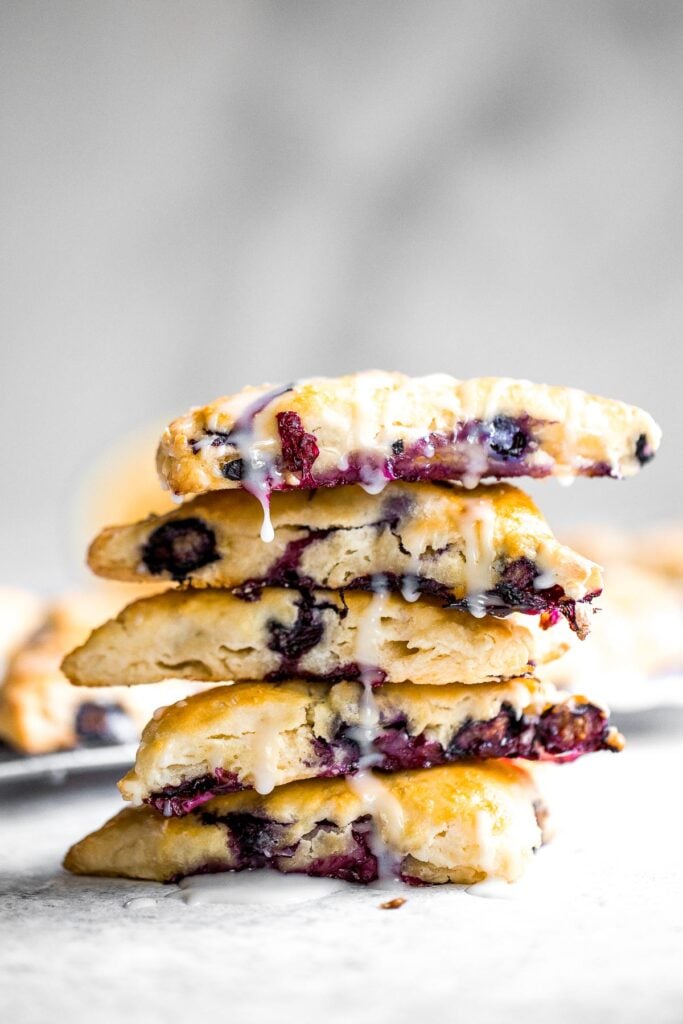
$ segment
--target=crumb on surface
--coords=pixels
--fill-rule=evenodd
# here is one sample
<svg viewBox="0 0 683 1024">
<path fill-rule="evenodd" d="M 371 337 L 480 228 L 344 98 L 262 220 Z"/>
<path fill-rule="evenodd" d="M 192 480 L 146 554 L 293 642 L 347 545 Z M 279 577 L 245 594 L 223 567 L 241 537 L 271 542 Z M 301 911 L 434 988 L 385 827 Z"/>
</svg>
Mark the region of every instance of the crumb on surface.
<svg viewBox="0 0 683 1024">
<path fill-rule="evenodd" d="M 388 909 L 397 909 L 401 907 L 407 902 L 406 898 L 402 897 L 397 897 L 379 904 L 379 908 L 387 910 Z"/>
</svg>

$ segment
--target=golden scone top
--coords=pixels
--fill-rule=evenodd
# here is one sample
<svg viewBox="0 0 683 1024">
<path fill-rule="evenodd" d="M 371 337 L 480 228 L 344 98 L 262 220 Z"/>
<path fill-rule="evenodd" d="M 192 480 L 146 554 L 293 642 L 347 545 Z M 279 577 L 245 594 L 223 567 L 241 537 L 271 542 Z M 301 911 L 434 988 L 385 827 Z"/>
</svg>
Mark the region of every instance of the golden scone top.
<svg viewBox="0 0 683 1024">
<path fill-rule="evenodd" d="M 376 490 L 392 479 L 452 479 L 471 485 L 484 478 L 559 476 L 630 476 L 654 456 L 662 433 L 649 415 L 636 407 L 576 390 L 504 378 L 477 378 L 463 382 L 443 373 L 415 379 L 398 373 L 367 371 L 338 378 L 314 378 L 280 386 L 251 387 L 193 410 L 171 423 L 162 436 L 158 451 L 158 469 L 163 482 L 179 495 L 242 486 L 262 497 L 273 490 L 358 483 Z"/>
<path fill-rule="evenodd" d="M 367 883 L 389 868 L 404 881 L 473 883 L 489 877 L 515 880 L 542 841 L 542 808 L 523 760 L 570 760 L 595 750 L 620 750 L 624 742 L 602 707 L 533 678 L 569 646 L 557 622 L 562 616 L 577 636 L 586 636 L 592 601 L 603 589 L 600 567 L 558 542 L 530 499 L 500 479 L 632 475 L 654 457 L 662 433 L 647 412 L 574 389 L 503 378 L 459 380 L 443 373 L 414 379 L 399 373 L 369 372 L 251 388 L 191 411 L 164 430 L 156 461 L 162 483 L 182 500 L 181 507 L 143 522 L 105 530 L 90 547 L 89 562 L 98 574 L 123 581 L 173 580 L 181 586 L 131 604 L 63 660 L 63 671 L 77 687 L 153 683 L 172 677 L 228 684 L 155 713 L 120 791 L 139 806 L 125 810 L 70 851 L 64 864 L 70 871 L 168 881 L 194 873 L 266 867 Z"/>
</svg>

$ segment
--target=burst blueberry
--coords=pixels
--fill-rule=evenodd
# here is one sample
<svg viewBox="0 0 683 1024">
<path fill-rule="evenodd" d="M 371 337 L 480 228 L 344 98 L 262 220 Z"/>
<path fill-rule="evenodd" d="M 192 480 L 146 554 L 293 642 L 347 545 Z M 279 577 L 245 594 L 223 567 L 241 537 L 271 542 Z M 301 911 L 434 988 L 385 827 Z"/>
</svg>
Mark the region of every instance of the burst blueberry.
<svg viewBox="0 0 683 1024">
<path fill-rule="evenodd" d="M 150 573 L 156 575 L 166 572 L 176 581 L 182 581 L 192 572 L 219 559 L 219 555 L 216 549 L 216 539 L 213 530 L 197 517 L 172 520 L 157 528 L 149 537 L 142 550 L 142 560 Z"/>
</svg>

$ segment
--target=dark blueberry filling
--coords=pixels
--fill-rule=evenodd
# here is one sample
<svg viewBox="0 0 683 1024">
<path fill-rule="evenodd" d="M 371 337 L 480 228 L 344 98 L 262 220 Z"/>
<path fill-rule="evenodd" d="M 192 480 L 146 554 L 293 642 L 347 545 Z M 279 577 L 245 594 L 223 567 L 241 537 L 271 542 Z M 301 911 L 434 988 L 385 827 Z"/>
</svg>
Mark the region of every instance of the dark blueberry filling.
<svg viewBox="0 0 683 1024">
<path fill-rule="evenodd" d="M 224 478 L 233 481 L 242 481 L 245 471 L 244 459 L 238 458 L 224 463 L 221 465 L 221 472 Z"/>
<path fill-rule="evenodd" d="M 641 466 L 646 464 L 653 459 L 655 454 L 645 434 L 641 434 L 638 438 L 636 443 L 635 454 L 638 461 Z"/>
<path fill-rule="evenodd" d="M 386 671 L 376 666 L 362 665 L 356 662 L 345 663 L 325 673 L 314 673 L 300 669 L 297 665 L 286 661 L 277 669 L 265 675 L 265 680 L 269 682 L 277 682 L 295 678 L 306 681 L 331 682 L 362 680 L 369 683 L 373 688 L 380 685 L 386 681 Z"/>
<path fill-rule="evenodd" d="M 580 632 L 576 612 L 576 601 L 565 597 L 564 591 L 559 585 L 538 589 L 533 584 L 541 572 L 531 560 L 522 558 L 508 564 L 502 572 L 496 585 L 484 595 L 484 607 L 487 614 L 502 618 L 513 612 L 543 615 L 543 627 L 555 624 L 561 615 L 565 617 L 573 631 Z M 293 627 L 294 637 L 281 643 L 297 645 L 299 635 L 304 642 L 312 640 L 308 649 L 318 642 L 323 632 L 313 641 L 316 630 L 321 631 L 322 624 L 314 613 L 315 603 L 310 592 L 321 584 L 304 575 L 299 575 L 299 566 L 302 553 L 311 544 L 334 532 L 330 530 L 313 531 L 308 535 L 288 544 L 283 555 L 274 564 L 265 577 L 249 579 L 232 592 L 246 600 L 257 600 L 262 587 L 275 586 L 301 590 L 305 606 Z M 401 591 L 406 584 L 418 593 L 438 600 L 444 607 L 465 611 L 469 610 L 468 597 L 455 598 L 450 587 L 424 576 L 382 573 L 383 584 L 388 590 Z M 377 587 L 377 574 L 367 574 L 351 580 L 345 585 L 344 590 L 372 591 Z M 404 554 L 409 554 L 395 530 L 400 518 L 398 514 L 395 520 L 387 518 L 373 525 L 391 530 Z M 274 643 L 280 645 L 281 624 L 273 623 Z M 580 603 L 589 603 L 598 595 L 599 591 L 584 597 Z M 280 646 L 271 646 L 272 650 L 280 650 Z"/>
<path fill-rule="evenodd" d="M 576 602 L 565 597 L 563 589 L 558 585 L 537 590 L 532 583 L 541 573 L 529 559 L 518 559 L 507 566 L 501 575 L 496 586 L 485 594 L 484 608 L 488 614 L 498 617 L 504 617 L 514 612 L 533 614 L 549 613 L 543 625 L 555 624 L 560 614 L 564 616 L 574 631 L 579 631 L 576 615 Z M 410 575 L 382 574 L 388 590 L 400 591 L 406 583 L 421 594 L 437 599 L 446 607 L 467 611 L 469 607 L 467 598 L 455 599 L 451 588 L 429 578 Z M 371 590 L 374 576 L 367 575 L 351 581 L 345 589 Z M 588 596 L 580 603 L 592 601 L 597 592 Z"/>
<path fill-rule="evenodd" d="M 295 622 L 291 625 L 286 625 L 273 618 L 266 623 L 270 638 L 267 647 L 282 656 L 284 668 L 296 669 L 296 665 L 300 658 L 318 644 L 324 635 L 325 628 L 321 613 L 324 608 L 337 608 L 331 604 L 318 604 L 312 595 L 304 591 L 296 602 L 297 614 Z"/>
<path fill-rule="evenodd" d="M 370 847 L 371 825 L 368 818 L 362 817 L 353 822 L 351 832 L 352 848 L 344 852 L 313 860 L 306 868 L 306 874 L 311 876 L 334 878 L 349 882 L 366 883 L 374 881 L 378 876 L 378 863 Z"/>
<path fill-rule="evenodd" d="M 273 856 L 291 856 L 292 848 L 282 845 L 282 836 L 285 826 L 271 819 L 261 817 L 245 812 L 231 812 L 221 815 L 206 811 L 200 814 L 201 824 L 210 825 L 219 824 L 227 826 L 229 830 L 229 847 L 237 862 L 233 869 L 238 870 L 256 869 L 269 866 Z"/>
<path fill-rule="evenodd" d="M 213 774 L 209 774 L 186 781 L 178 786 L 167 786 L 160 792 L 153 794 L 145 801 L 165 816 L 182 816 L 216 796 L 243 789 L 237 775 L 218 767 Z"/>
<path fill-rule="evenodd" d="M 301 485 L 315 484 L 311 474 L 312 467 L 319 454 L 319 449 L 315 436 L 304 431 L 301 419 L 297 413 L 289 411 L 276 414 L 276 420 L 281 442 L 282 460 L 282 468 L 301 475 Z"/>
<path fill-rule="evenodd" d="M 409 575 L 404 576 L 385 572 L 381 577 L 387 588 L 393 591 L 399 591 L 407 582 L 418 592 L 423 595 L 433 597 L 441 601 L 444 605 L 456 607 L 453 595 L 452 589 L 443 584 L 431 579 Z M 369 574 L 350 581 L 344 589 L 368 591 L 374 588 L 375 575 Z M 465 600 L 457 604 L 466 607 Z"/>
<path fill-rule="evenodd" d="M 213 530 L 199 518 L 192 517 L 185 519 L 178 519 L 167 522 L 152 532 L 142 549 L 142 560 L 151 574 L 169 573 L 175 581 L 183 581 L 187 575 L 208 564 L 217 561 L 220 557 L 216 549 L 216 539 Z"/>
<path fill-rule="evenodd" d="M 282 555 L 271 567 L 265 577 L 249 579 L 233 590 L 234 595 L 244 600 L 256 600 L 261 589 L 266 586 L 281 587 L 292 589 L 309 590 L 315 588 L 315 581 L 299 573 L 299 566 L 303 552 L 312 544 L 330 534 L 334 529 L 326 530 L 312 530 L 305 536 L 288 543 Z"/>
<path fill-rule="evenodd" d="M 303 553 L 311 545 L 341 530 L 351 531 L 354 527 L 330 527 L 325 529 L 309 529 L 305 536 L 289 542 L 280 558 L 275 561 L 264 577 L 255 577 L 247 580 L 232 590 L 234 594 L 244 600 L 256 600 L 261 589 L 268 586 L 309 591 L 322 585 L 300 572 L 300 564 Z M 384 504 L 381 520 L 367 525 L 378 530 L 389 529 L 395 537 L 400 550 L 406 555 L 410 554 L 405 548 L 397 531 L 400 520 L 409 514 L 414 502 L 408 495 L 393 495 Z"/>
<path fill-rule="evenodd" d="M 282 841 L 285 827 L 281 823 L 247 813 L 227 813 L 221 816 L 205 813 L 201 817 L 204 824 L 225 824 L 229 830 L 229 841 L 231 850 L 238 863 L 231 870 L 250 870 L 269 867 L 281 871 L 280 859 L 288 859 L 296 853 L 299 843 L 286 847 Z M 371 825 L 366 815 L 351 823 L 351 844 L 342 852 L 310 861 L 304 873 L 311 876 L 337 878 L 344 881 L 367 883 L 377 878 L 377 861 L 370 848 L 369 840 Z M 320 821 L 312 832 L 302 838 L 311 839 L 320 831 L 336 830 L 334 825 L 326 821 Z"/>
<path fill-rule="evenodd" d="M 322 777 L 329 778 L 352 774 L 357 770 L 358 760 L 360 756 L 360 748 L 358 743 L 346 734 L 346 726 L 341 726 L 333 741 L 329 742 L 314 736 L 312 743 L 316 760 L 311 762 L 308 766 L 317 768 L 316 777 Z"/>
<path fill-rule="evenodd" d="M 519 421 L 506 416 L 500 415 L 494 418 L 490 427 L 488 441 L 489 447 L 503 459 L 520 458 L 525 452 L 530 443 L 530 438 L 526 431 L 521 428 Z"/>
<path fill-rule="evenodd" d="M 429 434 L 408 446 L 402 438 L 393 441 L 386 457 L 360 452 L 347 453 L 346 468 L 314 473 L 313 466 L 319 455 L 319 447 L 315 435 L 306 432 L 298 413 L 286 411 L 276 415 L 282 447 L 281 465 L 261 468 L 270 490 L 287 490 L 293 487 L 333 487 L 349 484 L 374 482 L 379 475 L 387 480 L 428 481 L 463 480 L 470 472 L 471 456 L 475 447 L 482 449 L 486 457 L 486 463 L 481 474 L 483 478 L 544 477 L 552 474 L 552 465 L 531 465 L 527 457 L 538 449 L 537 429 L 545 423 L 527 416 L 513 417 L 500 414 L 488 420 L 473 420 L 462 422 L 453 431 Z M 238 481 L 250 475 L 242 459 L 233 459 L 222 465 L 221 472 L 227 479 Z M 211 444 L 219 446 L 235 443 L 239 448 L 239 433 L 250 428 L 237 425 L 228 433 L 210 432 Z M 592 477 L 617 475 L 613 466 L 606 462 L 597 462 L 577 470 L 582 475 Z M 635 456 L 642 464 L 654 456 L 645 434 L 636 441 Z M 298 474 L 299 480 L 293 484 L 280 479 L 274 469 L 282 469 Z M 193 450 L 198 453 L 203 445 L 198 441 L 190 441 Z M 244 419 L 253 420 L 253 412 Z"/>
<path fill-rule="evenodd" d="M 604 714 L 599 708 L 587 703 L 572 706 L 562 705 L 551 707 L 541 716 L 538 727 L 538 745 L 546 754 L 556 758 L 567 759 L 582 753 L 603 748 L 610 749 L 608 738 L 609 727 Z"/>
<path fill-rule="evenodd" d="M 416 736 L 411 736 L 402 728 L 389 729 L 375 739 L 373 748 L 382 754 L 383 758 L 377 767 L 384 771 L 394 771 L 406 769 L 426 768 L 441 764 L 446 760 L 441 744 L 428 738 L 423 734 Z"/>
<path fill-rule="evenodd" d="M 138 737 L 137 729 L 125 711 L 117 704 L 100 704 L 92 702 L 81 704 L 76 713 L 75 724 L 75 731 L 79 745 L 83 746 L 105 744 L 103 745 L 116 744 L 135 741 Z"/>
<path fill-rule="evenodd" d="M 380 771 L 395 771 L 430 767 L 465 760 L 482 760 L 494 758 L 515 758 L 569 762 L 585 754 L 602 750 L 619 750 L 620 742 L 609 725 L 605 712 L 593 704 L 553 705 L 540 715 L 518 715 L 510 705 L 504 704 L 498 714 L 490 720 L 469 720 L 463 723 L 444 748 L 439 742 L 422 734 L 410 735 L 405 717 L 384 721 L 372 747 L 383 757 L 374 767 Z M 219 794 L 243 788 L 235 775 L 219 769 L 214 776 L 206 775 L 153 795 L 146 801 L 166 815 L 183 815 Z M 314 739 L 313 746 L 316 758 L 309 766 L 315 768 L 315 777 L 325 778 L 354 774 L 358 767 L 359 745 L 351 736 L 353 728 L 342 721 L 332 740 Z M 235 815 L 236 829 L 245 833 L 246 839 L 240 842 L 240 849 L 264 843 L 262 819 Z M 244 866 L 262 866 L 247 862 Z"/>
</svg>

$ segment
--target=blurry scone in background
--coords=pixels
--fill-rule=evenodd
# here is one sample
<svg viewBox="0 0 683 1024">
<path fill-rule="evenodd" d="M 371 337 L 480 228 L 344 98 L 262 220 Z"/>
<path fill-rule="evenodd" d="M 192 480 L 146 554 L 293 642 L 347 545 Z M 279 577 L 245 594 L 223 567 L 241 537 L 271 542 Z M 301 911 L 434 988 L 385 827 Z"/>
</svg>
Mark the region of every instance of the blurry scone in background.
<svg viewBox="0 0 683 1024">
<path fill-rule="evenodd" d="M 0 690 L 0 740 L 15 750 L 32 754 L 45 753 L 84 744 L 135 741 L 156 707 L 176 701 L 199 687 L 171 680 L 158 686 L 113 688 L 106 693 L 71 686 L 59 669 L 64 655 L 87 639 L 90 632 L 140 595 L 140 586 L 100 581 L 84 569 L 84 553 L 91 539 L 105 525 L 128 522 L 174 507 L 171 499 L 159 484 L 155 467 L 155 450 L 160 428 L 158 424 L 125 437 L 105 451 L 77 488 L 71 526 L 73 550 L 77 559 L 74 577 L 86 577 L 82 588 L 50 599 L 14 588 L 0 588 L 0 670 L 3 674 Z M 142 585 L 146 592 L 167 588 L 168 584 Z"/>
<path fill-rule="evenodd" d="M 578 691 L 586 689 L 615 709 L 633 710 L 663 703 L 683 704 L 683 527 L 674 523 L 651 527 L 642 532 L 629 532 L 606 526 L 583 527 L 564 534 L 563 541 L 604 567 L 605 590 L 595 603 L 598 609 L 593 617 L 590 637 L 581 643 L 566 629 L 569 651 L 564 658 L 548 666 L 544 674 L 555 682 Z"/>
<path fill-rule="evenodd" d="M 59 670 L 64 654 L 87 639 L 91 631 L 112 615 L 116 615 L 128 598 L 122 598 L 121 589 L 114 586 L 110 594 L 104 590 L 75 592 L 46 603 L 37 628 L 17 646 L 9 656 L 0 693 L 0 740 L 13 749 L 26 753 L 39 754 L 84 745 L 135 741 L 157 707 L 177 701 L 200 688 L 194 684 L 170 681 L 157 685 L 135 687 L 112 687 L 105 691 L 72 686 Z"/>
</svg>

